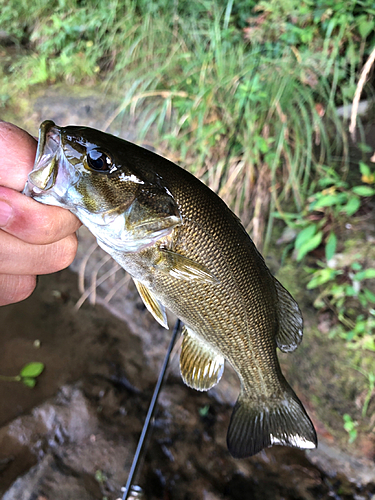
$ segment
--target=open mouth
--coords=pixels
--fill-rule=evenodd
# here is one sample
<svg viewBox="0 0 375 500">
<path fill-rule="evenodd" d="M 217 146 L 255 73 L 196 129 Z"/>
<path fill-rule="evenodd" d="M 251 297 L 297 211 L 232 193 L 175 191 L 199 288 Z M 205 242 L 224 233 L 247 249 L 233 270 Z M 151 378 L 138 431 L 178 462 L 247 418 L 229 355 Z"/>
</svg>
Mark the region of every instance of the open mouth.
<svg viewBox="0 0 375 500">
<path fill-rule="evenodd" d="M 24 191 L 24 194 L 30 196 L 41 193 L 50 189 L 54 186 L 56 179 L 58 170 L 57 166 L 58 154 L 58 150 L 60 149 L 61 139 L 60 130 L 53 121 L 48 120 L 43 122 L 40 127 L 38 145 L 34 167 L 28 178 Z"/>
</svg>

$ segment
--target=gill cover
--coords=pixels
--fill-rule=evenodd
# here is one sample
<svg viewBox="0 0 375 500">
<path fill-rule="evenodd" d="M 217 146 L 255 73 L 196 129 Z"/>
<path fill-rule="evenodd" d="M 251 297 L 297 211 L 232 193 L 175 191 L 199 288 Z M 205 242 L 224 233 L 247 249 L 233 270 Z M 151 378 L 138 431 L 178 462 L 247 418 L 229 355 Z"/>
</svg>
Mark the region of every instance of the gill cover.
<svg viewBox="0 0 375 500">
<path fill-rule="evenodd" d="M 125 142 L 120 139 L 86 127 L 58 127 L 51 121 L 44 121 L 40 127 L 38 148 L 34 167 L 28 178 L 24 193 L 43 203 L 67 208 L 79 218 L 97 238 L 99 244 L 107 251 L 137 252 L 170 234 L 174 227 L 182 222 L 176 202 L 157 175 L 147 174 L 145 179 L 134 169 L 116 160 L 116 147 L 123 151 Z"/>
</svg>

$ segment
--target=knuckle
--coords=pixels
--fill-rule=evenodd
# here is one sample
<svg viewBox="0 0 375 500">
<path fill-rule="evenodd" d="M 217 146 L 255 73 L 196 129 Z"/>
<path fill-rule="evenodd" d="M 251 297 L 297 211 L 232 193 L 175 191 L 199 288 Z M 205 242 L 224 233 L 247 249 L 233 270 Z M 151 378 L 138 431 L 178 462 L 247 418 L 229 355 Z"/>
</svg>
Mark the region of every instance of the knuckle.
<svg viewBox="0 0 375 500">
<path fill-rule="evenodd" d="M 66 251 L 65 252 L 66 261 L 65 262 L 66 266 L 65 267 L 69 266 L 73 261 L 77 252 L 78 245 L 78 241 L 77 236 L 74 234 L 65 238 Z"/>
<path fill-rule="evenodd" d="M 46 243 L 52 243 L 56 241 L 61 230 L 62 224 L 61 217 L 51 217 L 48 211 L 40 220 L 38 226 L 38 239 L 41 244 Z"/>
<path fill-rule="evenodd" d="M 19 289 L 18 287 L 17 301 L 21 301 L 24 300 L 30 296 L 33 292 L 36 286 L 36 276 L 22 276 L 20 282 Z"/>
<path fill-rule="evenodd" d="M 62 240 L 60 240 L 56 246 L 56 254 L 53 259 L 54 267 L 54 272 L 65 268 L 69 266 L 73 261 L 77 252 L 78 242 L 76 235 L 72 233 L 72 235 L 66 237 Z"/>
<path fill-rule="evenodd" d="M 49 244 L 57 242 L 74 233 L 79 228 L 79 222 L 73 214 L 66 210 L 61 208 L 43 205 L 38 203 L 37 212 L 32 225 L 27 224 L 27 229 L 30 233 L 29 238 L 35 244 Z"/>
</svg>

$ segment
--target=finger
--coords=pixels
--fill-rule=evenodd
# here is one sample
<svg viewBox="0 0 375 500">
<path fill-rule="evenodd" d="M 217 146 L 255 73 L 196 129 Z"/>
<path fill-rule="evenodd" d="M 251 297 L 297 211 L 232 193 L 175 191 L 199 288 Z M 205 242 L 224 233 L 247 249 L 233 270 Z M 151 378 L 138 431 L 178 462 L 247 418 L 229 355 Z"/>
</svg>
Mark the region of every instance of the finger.
<svg viewBox="0 0 375 500">
<path fill-rule="evenodd" d="M 0 274 L 15 274 L 26 275 L 35 274 L 35 275 L 52 273 L 60 270 L 70 265 L 75 256 L 77 248 L 77 239 L 75 234 L 69 236 L 57 242 L 45 245 L 33 245 L 25 242 L 5 232 L 0 230 Z"/>
<path fill-rule="evenodd" d="M 22 192 L 26 182 L 28 173 L 32 170 L 36 153 L 37 141 L 25 131 L 10 123 L 0 121 L 0 146 L 2 153 L 0 164 L 0 185 L 12 188 Z"/>
<path fill-rule="evenodd" d="M 4 275 L 0 274 L 0 306 L 8 305 L 14 303 L 18 302 L 25 299 L 31 295 L 35 288 L 36 284 L 36 276 L 28 275 Z"/>
<path fill-rule="evenodd" d="M 28 243 L 37 244 L 43 244 L 52 243 L 60 240 L 75 232 L 81 224 L 77 218 L 72 213 L 65 209 L 58 207 L 44 205 L 11 189 L 0 187 L 0 227 L 5 231 Z"/>
</svg>

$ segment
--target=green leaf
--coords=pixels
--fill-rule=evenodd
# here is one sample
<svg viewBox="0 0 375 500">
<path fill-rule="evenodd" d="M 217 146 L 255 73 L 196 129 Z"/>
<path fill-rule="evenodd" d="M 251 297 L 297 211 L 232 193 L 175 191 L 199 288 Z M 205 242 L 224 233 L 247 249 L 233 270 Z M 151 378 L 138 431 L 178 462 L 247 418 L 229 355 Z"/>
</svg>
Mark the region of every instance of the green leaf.
<svg viewBox="0 0 375 500">
<path fill-rule="evenodd" d="M 345 336 L 345 340 L 349 342 L 353 340 L 357 334 L 358 333 L 354 330 L 350 330 L 352 331 L 347 332 Z"/>
<path fill-rule="evenodd" d="M 357 281 L 361 281 L 365 279 L 368 279 L 375 278 L 375 268 L 370 268 L 359 272 L 354 275 L 353 279 Z"/>
<path fill-rule="evenodd" d="M 317 227 L 315 224 L 310 224 L 305 228 L 297 235 L 295 243 L 295 247 L 297 250 L 309 240 L 316 233 Z"/>
<path fill-rule="evenodd" d="M 356 424 L 353 421 L 350 415 L 346 413 L 343 416 L 344 423 L 345 423 L 344 427 L 346 430 L 350 430 L 354 428 Z"/>
<path fill-rule="evenodd" d="M 344 290 L 345 290 L 345 294 L 350 297 L 352 297 L 356 296 L 357 293 L 353 286 L 349 285 L 347 285 Z"/>
<path fill-rule="evenodd" d="M 361 38 L 365 39 L 370 33 L 374 28 L 374 22 L 371 20 L 364 20 L 360 22 L 358 26 L 358 30 L 361 37 Z"/>
<path fill-rule="evenodd" d="M 28 377 L 24 377 L 26 378 L 22 378 L 22 381 L 24 385 L 31 388 L 35 387 L 36 383 L 36 379 L 34 378 Z"/>
<path fill-rule="evenodd" d="M 369 335 L 366 335 L 363 340 L 363 348 L 371 351 L 375 351 L 375 341 L 373 337 Z"/>
<path fill-rule="evenodd" d="M 352 191 L 360 196 L 367 197 L 371 196 L 375 194 L 375 189 L 369 186 L 362 185 L 364 186 L 356 186 L 352 188 Z"/>
<path fill-rule="evenodd" d="M 357 197 L 351 197 L 346 205 L 343 206 L 341 210 L 349 216 L 353 215 L 357 212 L 360 207 L 361 202 L 359 198 Z"/>
<path fill-rule="evenodd" d="M 336 278 L 336 276 L 341 272 L 334 269 L 329 268 L 325 268 L 315 273 L 310 281 L 307 285 L 306 287 L 307 289 L 311 289 L 315 288 L 332 280 Z"/>
<path fill-rule="evenodd" d="M 206 417 L 208 415 L 210 407 L 210 405 L 206 405 L 198 409 L 199 415 L 202 417 Z"/>
<path fill-rule="evenodd" d="M 369 166 L 365 163 L 364 162 L 360 162 L 359 165 L 360 171 L 363 176 L 369 176 L 371 175 L 371 171 Z"/>
<path fill-rule="evenodd" d="M 336 251 L 337 243 L 337 238 L 335 234 L 336 233 L 331 232 L 330 233 L 327 240 L 325 250 L 326 260 L 328 261 L 332 259 Z"/>
<path fill-rule="evenodd" d="M 316 210 L 319 208 L 329 207 L 337 205 L 341 205 L 346 202 L 347 198 L 347 194 L 345 193 L 335 193 L 331 194 L 327 194 L 319 196 L 319 198 L 309 206 L 311 210 Z"/>
<path fill-rule="evenodd" d="M 20 374 L 21 377 L 30 377 L 34 378 L 37 377 L 43 372 L 44 368 L 44 364 L 40 362 L 32 362 L 27 364 L 21 369 Z"/>
<path fill-rule="evenodd" d="M 368 303 L 367 299 L 363 293 L 359 293 L 361 294 L 358 294 L 358 299 L 360 304 L 363 308 L 367 308 L 366 307 Z"/>
<path fill-rule="evenodd" d="M 363 292 L 366 298 L 369 302 L 375 303 L 375 294 L 368 289 L 364 287 Z"/>
<path fill-rule="evenodd" d="M 322 240 L 323 235 L 322 231 L 320 231 L 307 241 L 304 242 L 304 243 L 299 249 L 296 260 L 298 261 L 298 262 L 302 260 L 305 255 L 319 246 Z"/>
</svg>

